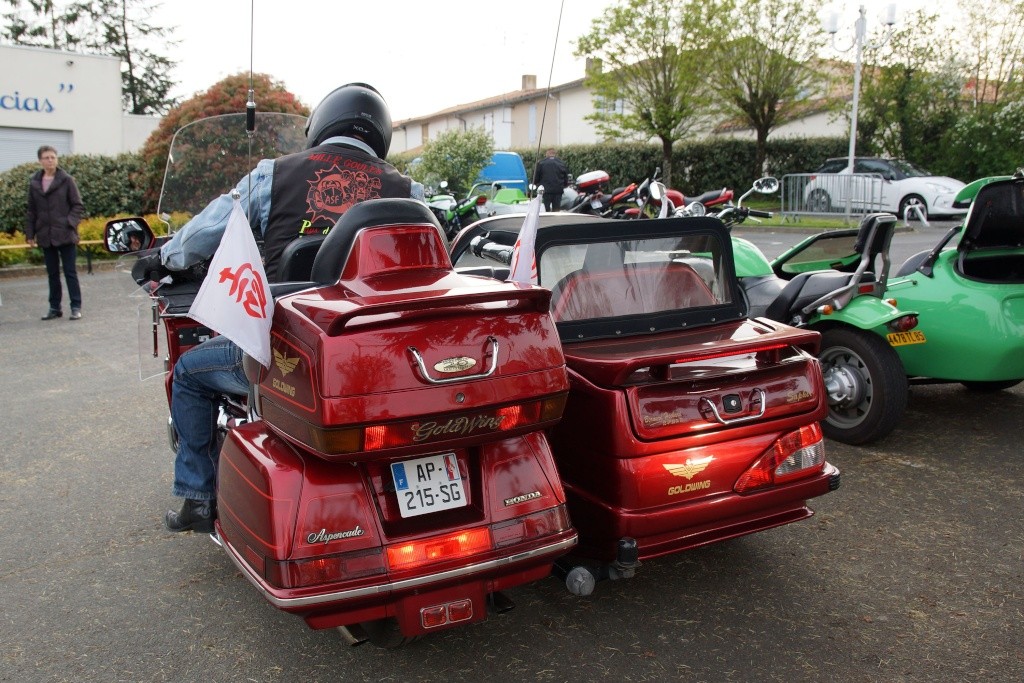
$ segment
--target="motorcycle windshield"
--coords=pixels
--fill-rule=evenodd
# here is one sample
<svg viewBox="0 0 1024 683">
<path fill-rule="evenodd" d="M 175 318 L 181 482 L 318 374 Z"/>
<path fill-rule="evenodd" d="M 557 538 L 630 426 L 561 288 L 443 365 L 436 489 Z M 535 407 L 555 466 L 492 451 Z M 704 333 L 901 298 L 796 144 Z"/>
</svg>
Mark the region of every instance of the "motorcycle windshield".
<svg viewBox="0 0 1024 683">
<path fill-rule="evenodd" d="M 727 231 L 717 219 L 690 218 L 634 221 L 612 221 L 602 224 L 552 226 L 540 232 L 537 245 L 539 284 L 552 290 L 551 310 L 564 342 L 685 328 L 744 318 L 745 306 L 737 291 L 731 246 Z"/>
<path fill-rule="evenodd" d="M 298 115 L 272 112 L 257 112 L 255 130 L 251 135 L 246 132 L 246 113 L 228 114 L 206 118 L 185 125 L 176 132 L 171 143 L 158 208 L 159 215 L 166 220 L 173 216 L 172 225 L 178 225 L 203 209 L 211 200 L 233 188 L 261 159 L 278 157 L 305 149 L 306 118 Z M 249 198 L 241 197 L 243 203 Z"/>
</svg>

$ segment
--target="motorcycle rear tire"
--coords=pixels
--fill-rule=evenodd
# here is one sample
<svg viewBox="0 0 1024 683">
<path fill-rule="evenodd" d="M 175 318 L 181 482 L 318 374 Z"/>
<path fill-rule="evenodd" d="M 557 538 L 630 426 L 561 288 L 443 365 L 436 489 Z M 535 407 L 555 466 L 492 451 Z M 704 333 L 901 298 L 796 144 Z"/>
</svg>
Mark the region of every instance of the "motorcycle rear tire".
<svg viewBox="0 0 1024 683">
<path fill-rule="evenodd" d="M 385 618 L 372 621 L 364 622 L 359 624 L 367 636 L 369 643 L 384 649 L 395 649 L 417 640 L 420 636 L 403 636 L 396 618 Z"/>
<path fill-rule="evenodd" d="M 827 381 L 830 372 L 841 372 L 856 382 L 860 399 L 854 404 L 838 406 L 833 404 L 834 397 L 830 396 L 829 415 L 822 424 L 822 430 L 827 437 L 847 444 L 861 445 L 883 438 L 893 430 L 904 413 L 908 398 L 908 382 L 901 362 L 895 350 L 875 333 L 852 327 L 833 327 L 822 330 L 820 357 Z"/>
</svg>

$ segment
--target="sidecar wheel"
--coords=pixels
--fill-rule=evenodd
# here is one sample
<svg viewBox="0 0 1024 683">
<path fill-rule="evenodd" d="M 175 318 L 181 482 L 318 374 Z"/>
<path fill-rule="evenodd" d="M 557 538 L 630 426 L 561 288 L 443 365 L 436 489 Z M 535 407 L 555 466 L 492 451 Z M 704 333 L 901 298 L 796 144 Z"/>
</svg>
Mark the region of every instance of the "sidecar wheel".
<svg viewBox="0 0 1024 683">
<path fill-rule="evenodd" d="M 994 381 L 965 381 L 960 383 L 970 391 L 983 392 L 994 392 L 1004 390 L 1015 386 L 1021 383 L 1024 379 L 1018 379 L 1014 380 Z"/>
<path fill-rule="evenodd" d="M 845 443 L 859 445 L 884 437 L 894 429 L 906 408 L 908 392 L 908 385 L 902 364 L 894 349 L 876 334 L 854 328 L 839 327 L 823 330 L 820 355 L 829 404 L 829 415 L 821 426 L 826 437 Z"/>
<path fill-rule="evenodd" d="M 407 637 L 402 634 L 396 619 L 392 618 L 385 618 L 377 620 L 360 623 L 360 625 L 370 643 L 378 647 L 386 649 L 395 649 L 417 640 L 418 636 Z"/>
</svg>

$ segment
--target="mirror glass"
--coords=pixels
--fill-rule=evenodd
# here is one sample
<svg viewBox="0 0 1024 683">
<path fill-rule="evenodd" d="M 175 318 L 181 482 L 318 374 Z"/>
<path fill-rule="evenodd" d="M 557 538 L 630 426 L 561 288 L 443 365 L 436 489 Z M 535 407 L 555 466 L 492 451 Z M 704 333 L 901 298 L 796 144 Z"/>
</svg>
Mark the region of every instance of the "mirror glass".
<svg viewBox="0 0 1024 683">
<path fill-rule="evenodd" d="M 139 217 L 116 219 L 107 222 L 104 233 L 104 245 L 107 251 L 114 253 L 126 253 L 140 251 L 151 247 L 154 240 L 154 235 L 145 220 Z"/>
<path fill-rule="evenodd" d="M 754 182 L 753 189 L 759 193 L 768 194 L 775 193 L 779 187 L 779 182 L 776 178 L 768 176 L 761 178 Z"/>
</svg>

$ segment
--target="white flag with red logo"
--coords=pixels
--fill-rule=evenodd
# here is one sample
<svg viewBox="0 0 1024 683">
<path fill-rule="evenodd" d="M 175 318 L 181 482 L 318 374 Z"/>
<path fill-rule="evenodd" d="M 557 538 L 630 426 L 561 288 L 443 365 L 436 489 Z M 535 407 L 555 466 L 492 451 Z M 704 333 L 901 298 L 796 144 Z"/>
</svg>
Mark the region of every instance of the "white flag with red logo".
<svg viewBox="0 0 1024 683">
<path fill-rule="evenodd" d="M 260 253 L 239 200 L 235 199 L 230 217 L 218 248 L 213 257 L 207 276 L 189 310 L 190 317 L 227 337 L 249 355 L 266 367 L 270 367 L 271 358 L 270 343 L 270 331 L 274 307 Z"/>
<path fill-rule="evenodd" d="M 542 198 L 538 195 L 532 199 L 529 205 L 524 222 L 514 247 L 510 268 L 510 274 L 508 280 L 525 284 L 538 284 L 538 273 L 535 255 L 535 245 L 541 208 Z"/>
</svg>

